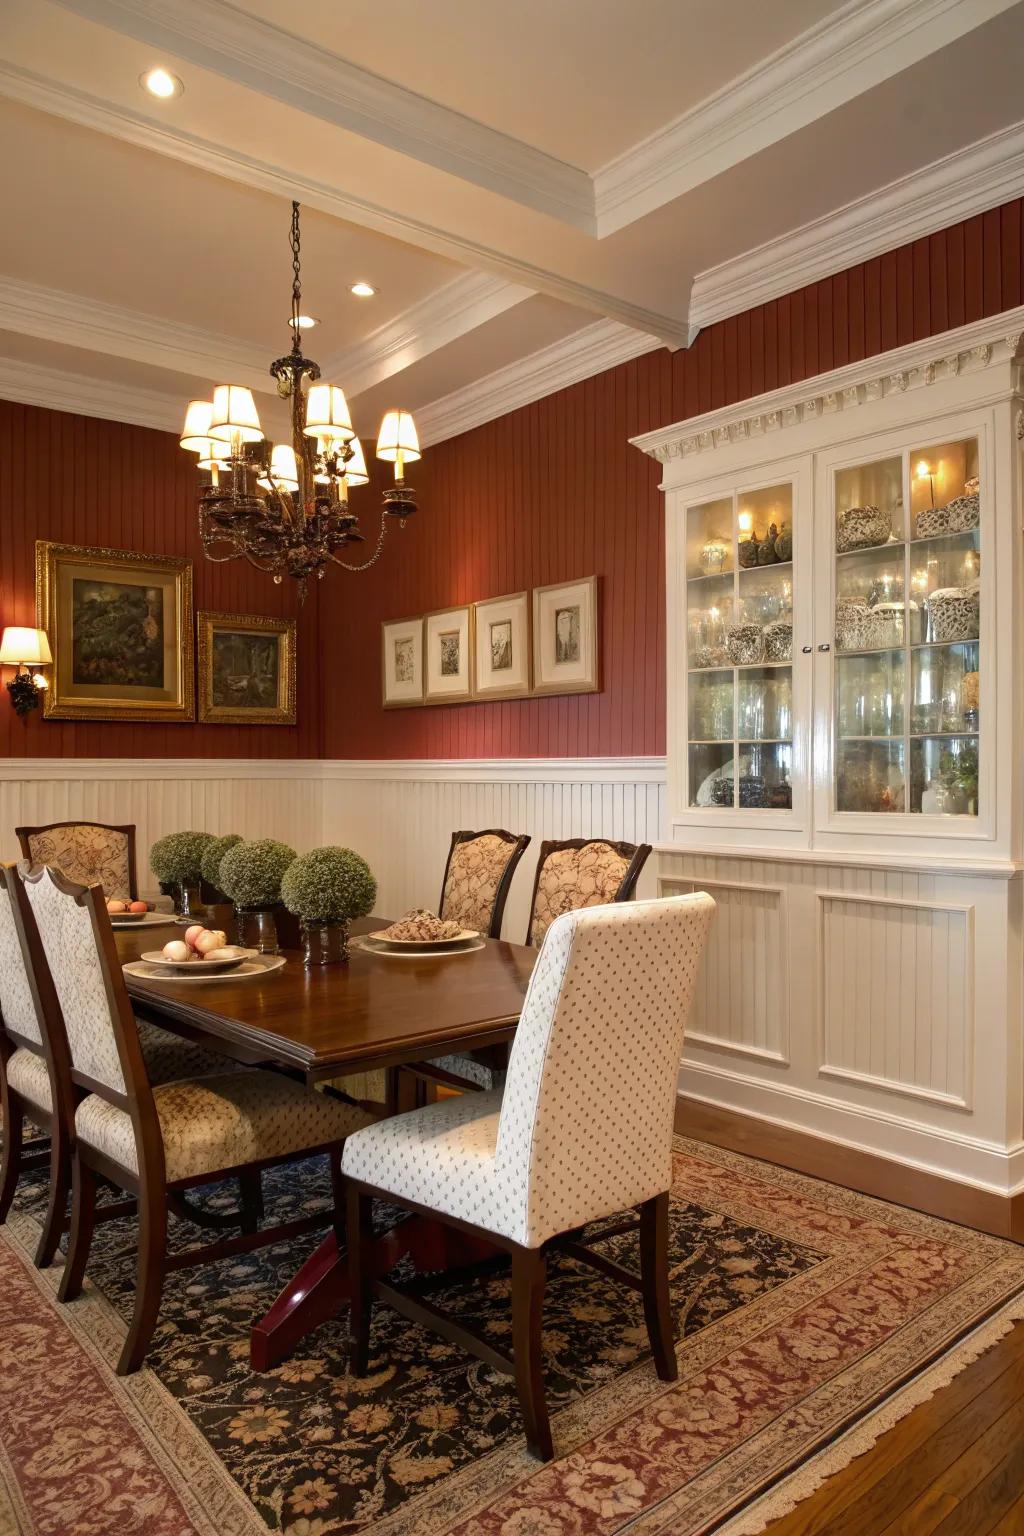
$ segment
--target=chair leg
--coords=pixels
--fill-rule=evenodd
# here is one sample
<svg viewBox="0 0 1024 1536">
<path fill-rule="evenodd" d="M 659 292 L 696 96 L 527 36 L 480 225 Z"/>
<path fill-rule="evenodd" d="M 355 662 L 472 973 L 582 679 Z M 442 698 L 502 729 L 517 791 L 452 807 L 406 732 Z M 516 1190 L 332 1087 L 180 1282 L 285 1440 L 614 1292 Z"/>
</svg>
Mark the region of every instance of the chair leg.
<svg viewBox="0 0 1024 1536">
<path fill-rule="evenodd" d="M 259 1168 L 244 1169 L 239 1174 L 240 1214 L 240 1227 L 244 1234 L 256 1233 L 264 1214 L 264 1207 L 261 1177 Z"/>
<path fill-rule="evenodd" d="M 58 1298 L 61 1302 L 71 1301 L 80 1294 L 94 1230 L 97 1189 L 95 1172 L 77 1155 L 74 1159 L 72 1180 L 73 1188 L 72 1211 L 68 1256 L 59 1285 Z"/>
<path fill-rule="evenodd" d="M 542 1314 L 546 1272 L 546 1257 L 543 1250 L 513 1249 L 512 1267 L 513 1357 L 515 1381 L 524 1422 L 527 1444 L 532 1454 L 545 1461 L 553 1459 L 553 1447 L 542 1373 Z"/>
<path fill-rule="evenodd" d="M 368 1363 L 372 1304 L 372 1296 L 365 1264 L 366 1249 L 372 1239 L 372 1198 L 350 1183 L 346 1193 L 347 1216 L 348 1263 L 350 1298 L 350 1372 L 358 1378 L 366 1373 Z"/>
<path fill-rule="evenodd" d="M 0 1172 L 0 1224 L 5 1223 L 12 1204 L 20 1173 L 23 1139 L 24 1101 L 18 1093 L 7 1087 L 3 1096 L 3 1157 Z"/>
<path fill-rule="evenodd" d="M 46 1268 L 52 1263 L 58 1248 L 61 1236 L 66 1227 L 68 1196 L 71 1183 L 71 1161 L 64 1135 L 55 1124 L 50 1153 L 49 1190 L 47 1209 L 34 1258 L 35 1266 L 40 1269 Z"/>
<path fill-rule="evenodd" d="M 668 1238 L 669 1193 L 665 1192 L 646 1201 L 640 1207 L 640 1254 L 643 1303 L 646 1323 L 658 1376 L 663 1381 L 677 1380 L 678 1370 L 669 1289 Z"/>
<path fill-rule="evenodd" d="M 118 1375 L 130 1375 L 141 1366 L 152 1338 L 160 1306 L 165 1276 L 167 1236 L 167 1208 L 165 1191 L 155 1193 L 144 1188 L 140 1193 L 139 1268 L 135 1301 L 130 1327 L 116 1369 Z"/>
<path fill-rule="evenodd" d="M 339 1249 L 344 1240 L 346 1227 L 345 1216 L 347 1193 L 346 1183 L 342 1170 L 343 1149 L 339 1147 L 328 1153 L 333 1203 L 333 1225 Z"/>
</svg>

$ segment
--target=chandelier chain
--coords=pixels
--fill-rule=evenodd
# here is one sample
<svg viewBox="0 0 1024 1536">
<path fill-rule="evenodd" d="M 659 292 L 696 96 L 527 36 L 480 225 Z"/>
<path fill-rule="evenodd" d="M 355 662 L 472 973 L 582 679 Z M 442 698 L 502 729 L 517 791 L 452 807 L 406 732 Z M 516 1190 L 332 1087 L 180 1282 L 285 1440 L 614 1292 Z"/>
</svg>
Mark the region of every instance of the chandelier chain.
<svg viewBox="0 0 1024 1536">
<path fill-rule="evenodd" d="M 298 320 L 301 310 L 300 224 L 299 219 L 300 204 L 293 200 L 290 236 L 290 244 L 292 255 L 293 278 L 292 297 L 292 325 L 297 344 L 299 331 Z"/>
<path fill-rule="evenodd" d="M 333 562 L 345 569 L 357 572 L 369 569 L 380 557 L 383 551 L 389 518 L 384 510 L 382 510 L 380 529 L 376 546 L 371 556 L 364 562 L 356 564 L 340 560 L 336 555 L 332 556 Z"/>
</svg>

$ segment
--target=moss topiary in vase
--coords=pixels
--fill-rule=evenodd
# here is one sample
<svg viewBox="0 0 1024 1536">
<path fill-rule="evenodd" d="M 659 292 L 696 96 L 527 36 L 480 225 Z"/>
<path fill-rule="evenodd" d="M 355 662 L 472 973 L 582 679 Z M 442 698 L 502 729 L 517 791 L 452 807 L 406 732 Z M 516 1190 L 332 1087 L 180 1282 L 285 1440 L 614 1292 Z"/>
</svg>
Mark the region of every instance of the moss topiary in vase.
<svg viewBox="0 0 1024 1536">
<path fill-rule="evenodd" d="M 276 953 L 279 946 L 273 909 L 280 899 L 282 876 L 298 855 L 290 846 L 271 838 L 239 842 L 225 852 L 219 866 L 220 887 L 236 907 L 239 944 L 267 953 Z"/>
<path fill-rule="evenodd" d="M 295 860 L 282 878 L 281 897 L 284 905 L 301 919 L 306 964 L 346 963 L 348 959 L 348 933 L 351 920 L 371 913 L 377 894 L 377 883 L 366 861 L 351 849 L 331 846 L 313 850 Z"/>
<path fill-rule="evenodd" d="M 192 916 L 200 903 L 200 887 L 203 855 L 208 844 L 213 841 L 212 834 L 202 832 L 183 831 L 169 834 L 153 843 L 150 852 L 150 865 L 164 894 L 172 896 L 179 916 Z"/>
<path fill-rule="evenodd" d="M 212 904 L 227 902 L 227 898 L 220 881 L 220 864 L 225 852 L 243 841 L 241 835 L 233 833 L 218 837 L 213 837 L 206 847 L 202 858 L 201 867 L 204 900 Z"/>
</svg>

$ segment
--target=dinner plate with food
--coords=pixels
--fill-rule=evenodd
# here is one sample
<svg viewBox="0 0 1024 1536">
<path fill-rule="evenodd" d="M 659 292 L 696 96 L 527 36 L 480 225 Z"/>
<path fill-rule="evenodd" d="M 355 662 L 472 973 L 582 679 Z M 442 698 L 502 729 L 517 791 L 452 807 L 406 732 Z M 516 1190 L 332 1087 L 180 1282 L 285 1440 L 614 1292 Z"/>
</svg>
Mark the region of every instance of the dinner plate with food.
<svg viewBox="0 0 1024 1536">
<path fill-rule="evenodd" d="M 143 953 L 140 958 L 146 966 L 173 974 L 205 974 L 210 975 L 236 970 L 243 962 L 254 958 L 259 951 L 228 944 L 226 932 L 219 930 L 209 930 L 197 924 L 189 927 L 183 938 L 169 940 L 162 949 Z"/>
<path fill-rule="evenodd" d="M 175 924 L 174 913 L 164 913 L 153 910 L 152 904 L 143 900 L 124 898 L 107 898 L 106 909 L 113 928 L 126 928 L 141 926 L 151 926 Z"/>
<path fill-rule="evenodd" d="M 447 953 L 480 947 L 480 934 L 475 930 L 465 928 L 457 922 L 442 919 L 425 909 L 415 909 L 387 927 L 365 936 L 364 946 L 373 950 L 402 954 Z"/>
</svg>

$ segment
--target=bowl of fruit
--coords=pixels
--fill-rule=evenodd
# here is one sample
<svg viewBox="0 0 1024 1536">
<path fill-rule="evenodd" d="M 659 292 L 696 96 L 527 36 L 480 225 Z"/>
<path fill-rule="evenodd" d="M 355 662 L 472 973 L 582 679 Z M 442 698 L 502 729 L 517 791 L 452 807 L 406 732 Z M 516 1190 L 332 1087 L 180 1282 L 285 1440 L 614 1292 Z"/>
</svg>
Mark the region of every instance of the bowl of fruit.
<svg viewBox="0 0 1024 1536">
<path fill-rule="evenodd" d="M 197 924 L 188 928 L 183 939 L 174 939 L 165 944 L 162 950 L 144 953 L 141 957 L 148 965 L 171 972 L 205 972 L 213 974 L 234 969 L 257 953 L 252 950 L 228 944 L 225 932 L 221 930 L 210 930 Z"/>
<path fill-rule="evenodd" d="M 108 898 L 106 902 L 106 909 L 109 916 L 115 921 L 117 926 L 141 922 L 146 916 L 150 910 L 150 906 L 147 902 L 140 900 L 132 900 L 125 898 Z"/>
</svg>

